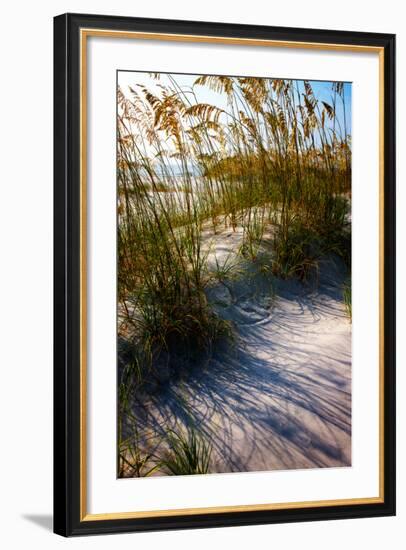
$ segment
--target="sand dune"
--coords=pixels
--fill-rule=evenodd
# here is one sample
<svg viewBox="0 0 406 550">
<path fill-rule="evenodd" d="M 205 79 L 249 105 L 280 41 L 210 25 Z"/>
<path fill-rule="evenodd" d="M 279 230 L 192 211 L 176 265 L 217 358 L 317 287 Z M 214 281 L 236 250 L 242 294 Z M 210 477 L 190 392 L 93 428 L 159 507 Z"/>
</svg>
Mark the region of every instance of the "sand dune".
<svg viewBox="0 0 406 550">
<path fill-rule="evenodd" d="M 351 466 L 351 325 L 345 311 L 342 298 L 342 286 L 345 276 L 345 267 L 338 258 L 327 258 L 321 262 L 317 279 L 306 285 L 298 281 L 277 280 L 262 268 L 261 254 L 267 254 L 266 247 L 260 252 L 257 263 L 247 262 L 239 259 L 232 278 L 211 286 L 207 291 L 208 299 L 220 316 L 233 322 L 237 336 L 234 344 L 226 346 L 203 364 L 189 365 L 163 383 L 138 395 L 133 406 L 144 447 L 153 448 L 168 428 L 185 426 L 192 421 L 209 438 L 213 447 L 211 471 L 219 472 Z M 235 254 L 241 244 L 242 232 L 223 231 L 219 236 L 207 235 L 205 241 L 209 267 L 235 262 L 239 257 Z"/>
</svg>

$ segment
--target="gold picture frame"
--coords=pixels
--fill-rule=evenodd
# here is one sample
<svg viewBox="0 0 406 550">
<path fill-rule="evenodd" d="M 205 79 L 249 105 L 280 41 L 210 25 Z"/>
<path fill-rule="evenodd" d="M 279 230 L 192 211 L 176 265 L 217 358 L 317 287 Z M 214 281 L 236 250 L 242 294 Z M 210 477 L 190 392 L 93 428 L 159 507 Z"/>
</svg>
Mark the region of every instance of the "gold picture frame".
<svg viewBox="0 0 406 550">
<path fill-rule="evenodd" d="M 392 344 L 394 329 L 393 287 L 394 283 L 394 258 L 387 253 L 394 248 L 394 219 L 387 216 L 394 199 L 394 88 L 393 84 L 394 62 L 394 37 L 390 35 L 303 30 L 179 22 L 157 20 L 153 23 L 133 18 L 112 18 L 99 16 L 63 15 L 55 18 L 55 91 L 56 103 L 55 126 L 55 157 L 57 165 L 55 176 L 55 200 L 57 204 L 55 224 L 55 251 L 63 242 L 64 258 L 59 247 L 55 257 L 55 276 L 78 281 L 78 292 L 73 301 L 65 286 L 56 285 L 55 329 L 57 346 L 55 352 L 55 381 L 56 387 L 55 428 L 58 433 L 55 450 L 55 463 L 61 463 L 60 433 L 74 448 L 73 452 L 65 449 L 62 462 L 65 468 L 55 468 L 55 532 L 66 535 L 187 527 L 288 521 L 293 516 L 296 520 L 328 518 L 394 514 L 394 433 L 393 429 L 394 377 L 394 350 Z M 379 219 L 379 286 L 380 290 L 379 369 L 379 496 L 375 497 L 299 502 L 191 508 L 93 514 L 87 511 L 87 306 L 87 234 L 87 45 L 89 37 L 226 44 L 236 46 L 250 46 L 315 49 L 379 54 Z M 75 242 L 66 251 L 66 223 L 62 228 L 59 214 L 62 210 L 67 223 L 75 224 Z M 66 312 L 69 308 L 71 317 L 78 321 L 74 329 L 66 324 Z M 66 123 L 67 117 L 75 118 L 74 133 L 69 133 Z M 74 271 L 69 271 L 65 258 L 74 255 Z M 64 305 L 64 331 L 61 335 L 61 301 Z M 66 340 L 67 329 L 75 331 L 74 339 Z M 66 493 L 66 485 L 75 484 L 71 496 Z M 73 187 L 74 198 L 67 199 L 67 191 Z M 59 407 L 61 395 L 65 404 L 64 411 Z M 71 359 L 67 360 L 67 347 L 71 350 Z M 68 145 L 77 152 L 68 154 Z M 61 495 L 62 478 L 65 489 Z M 79 398 L 72 397 L 76 390 Z"/>
</svg>

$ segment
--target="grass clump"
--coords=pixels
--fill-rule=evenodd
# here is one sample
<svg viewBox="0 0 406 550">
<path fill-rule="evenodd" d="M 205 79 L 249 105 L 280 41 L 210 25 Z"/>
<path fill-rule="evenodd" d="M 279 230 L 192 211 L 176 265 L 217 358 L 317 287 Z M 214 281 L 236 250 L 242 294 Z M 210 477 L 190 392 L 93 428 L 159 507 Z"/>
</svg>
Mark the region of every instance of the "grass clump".
<svg viewBox="0 0 406 550">
<path fill-rule="evenodd" d="M 163 353 L 169 361 L 174 347 L 182 349 L 185 355 L 201 351 L 206 353 L 218 338 L 226 335 L 229 330 L 228 324 L 217 317 L 208 304 L 204 290 L 207 284 L 205 256 L 201 248 L 201 229 L 195 204 L 189 203 L 190 209 L 186 212 L 172 203 L 174 197 L 152 198 L 130 163 L 128 174 L 120 174 L 120 184 L 124 191 L 126 207 L 119 220 L 118 233 L 119 251 L 119 318 L 122 329 L 134 342 L 134 364 L 137 372 L 155 369 Z"/>
<path fill-rule="evenodd" d="M 352 297 L 351 280 L 349 277 L 344 284 L 343 287 L 343 298 L 346 310 L 351 321 L 352 318 Z"/>
<path fill-rule="evenodd" d="M 273 274 L 282 278 L 296 277 L 303 281 L 307 280 L 310 274 L 316 270 L 318 266 L 318 260 L 321 255 L 321 245 L 319 236 L 299 223 L 295 223 L 290 226 L 283 236 L 280 229 L 276 236 L 274 242 L 274 256 L 272 262 L 272 268 Z"/>
<path fill-rule="evenodd" d="M 146 452 L 142 445 L 136 419 L 130 410 L 129 401 L 129 386 L 124 383 L 120 384 L 118 420 L 118 477 L 150 477 L 159 467 L 152 452 Z M 127 424 L 127 430 L 131 434 L 127 437 L 123 438 L 123 426 L 124 420 Z"/>
<path fill-rule="evenodd" d="M 160 460 L 160 465 L 168 475 L 182 475 L 205 474 L 209 472 L 210 461 L 212 450 L 211 446 L 193 426 L 186 433 L 178 432 L 171 430 L 167 433 L 167 441 L 169 445 L 169 449 L 165 457 Z"/>
<path fill-rule="evenodd" d="M 119 449 L 119 456 L 118 477 L 149 477 L 159 468 L 159 464 L 155 463 L 153 453 L 145 453 L 141 448 L 139 441 L 137 431 L 132 436 L 120 442 Z"/>
<path fill-rule="evenodd" d="M 179 475 L 209 474 L 210 461 L 212 452 L 212 447 L 201 434 L 192 426 L 182 431 L 167 429 L 165 433 L 154 446 L 154 451 L 145 451 L 145 441 L 142 443 L 135 418 L 128 411 L 125 417 L 128 423 L 127 430 L 130 434 L 127 438 L 121 438 L 121 426 L 119 432 L 118 477 L 148 477 L 155 474 Z"/>
</svg>

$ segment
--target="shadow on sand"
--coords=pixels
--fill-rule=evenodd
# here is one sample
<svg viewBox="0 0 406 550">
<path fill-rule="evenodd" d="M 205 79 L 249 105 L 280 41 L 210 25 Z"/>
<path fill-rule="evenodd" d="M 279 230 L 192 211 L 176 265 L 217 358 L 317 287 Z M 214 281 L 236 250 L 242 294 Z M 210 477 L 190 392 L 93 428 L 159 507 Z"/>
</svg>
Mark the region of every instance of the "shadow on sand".
<svg viewBox="0 0 406 550">
<path fill-rule="evenodd" d="M 342 300 L 343 267 L 327 263 L 320 272 L 318 290 L 312 290 L 297 282 L 278 281 L 272 307 L 264 304 L 264 279 L 245 287 L 237 281 L 231 289 L 233 300 L 224 310 L 224 317 L 235 320 L 238 334 L 236 341 L 224 348 L 203 364 L 195 364 L 151 393 L 138 393 L 134 399 L 132 411 L 136 418 L 143 444 L 153 448 L 157 446 L 169 428 L 186 427 L 192 423 L 208 438 L 213 448 L 211 472 L 226 472 L 349 466 L 351 462 L 351 325 L 345 316 Z"/>
</svg>

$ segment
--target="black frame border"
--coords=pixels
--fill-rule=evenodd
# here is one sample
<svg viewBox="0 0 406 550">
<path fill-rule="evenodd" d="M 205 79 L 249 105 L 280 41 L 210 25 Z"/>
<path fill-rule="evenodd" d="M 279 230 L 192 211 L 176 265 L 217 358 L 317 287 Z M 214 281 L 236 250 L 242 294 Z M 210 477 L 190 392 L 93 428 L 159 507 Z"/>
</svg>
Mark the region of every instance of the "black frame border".
<svg viewBox="0 0 406 550">
<path fill-rule="evenodd" d="M 395 343 L 395 225 L 395 35 L 344 31 L 319 30 L 218 23 L 77 14 L 63 14 L 54 18 L 54 532 L 64 536 L 191 528 L 197 528 L 385 516 L 395 515 Z M 227 37 L 379 47 L 384 49 L 384 239 L 383 246 L 384 268 L 384 436 L 384 498 L 383 503 L 338 505 L 293 509 L 214 513 L 146 518 L 81 521 L 80 514 L 80 206 L 80 28 Z"/>
</svg>

